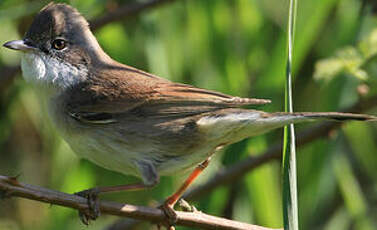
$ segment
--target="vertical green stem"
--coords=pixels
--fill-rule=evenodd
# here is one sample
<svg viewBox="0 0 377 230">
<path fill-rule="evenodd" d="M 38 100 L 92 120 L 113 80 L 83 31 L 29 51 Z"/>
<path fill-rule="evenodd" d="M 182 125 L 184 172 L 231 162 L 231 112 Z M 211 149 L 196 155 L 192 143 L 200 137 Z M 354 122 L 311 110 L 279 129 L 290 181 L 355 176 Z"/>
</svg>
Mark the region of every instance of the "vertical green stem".
<svg viewBox="0 0 377 230">
<path fill-rule="evenodd" d="M 296 155 L 295 138 L 294 125 L 292 124 L 284 128 L 284 137 L 283 160 L 283 204 L 284 226 L 284 230 L 298 230 L 298 216 L 297 185 L 296 162 Z M 290 0 L 288 27 L 287 52 L 286 77 L 285 100 L 285 112 L 293 112 L 292 91 L 292 55 L 293 51 L 294 29 L 297 5 L 297 0 Z"/>
</svg>

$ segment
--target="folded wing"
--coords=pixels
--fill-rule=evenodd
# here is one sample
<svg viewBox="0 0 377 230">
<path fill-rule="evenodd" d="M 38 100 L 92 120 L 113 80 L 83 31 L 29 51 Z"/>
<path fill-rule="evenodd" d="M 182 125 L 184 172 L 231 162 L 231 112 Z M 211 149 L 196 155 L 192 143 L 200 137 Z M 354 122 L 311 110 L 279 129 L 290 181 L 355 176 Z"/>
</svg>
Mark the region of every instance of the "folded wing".
<svg viewBox="0 0 377 230">
<path fill-rule="evenodd" d="M 132 73 L 126 69 L 123 71 L 107 72 L 107 78 L 95 78 L 90 82 L 80 86 L 80 90 L 72 89 L 64 95 L 69 98 L 67 104 L 68 112 L 76 119 L 90 123 L 94 123 L 98 124 L 107 122 L 102 122 L 101 118 L 112 123 L 116 121 L 116 117 L 122 114 L 135 114 L 140 116 L 153 117 L 185 116 L 208 112 L 225 108 L 233 108 L 248 105 L 257 105 L 270 103 L 270 100 L 264 99 L 244 98 L 236 97 L 213 91 L 199 88 L 189 85 L 176 83 L 139 71 L 132 69 Z M 118 73 L 122 73 L 120 77 Z"/>
</svg>

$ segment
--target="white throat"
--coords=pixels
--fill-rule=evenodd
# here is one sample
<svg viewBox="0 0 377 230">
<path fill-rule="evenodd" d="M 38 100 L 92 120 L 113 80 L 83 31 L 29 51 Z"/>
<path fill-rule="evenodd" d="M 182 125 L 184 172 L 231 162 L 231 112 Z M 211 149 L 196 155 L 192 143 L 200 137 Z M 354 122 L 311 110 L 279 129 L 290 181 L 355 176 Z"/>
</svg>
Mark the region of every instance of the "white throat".
<svg viewBox="0 0 377 230">
<path fill-rule="evenodd" d="M 59 59 L 52 58 L 42 53 L 28 52 L 22 55 L 21 64 L 24 79 L 29 82 L 30 82 L 39 87 L 48 89 L 55 88 L 53 91 L 60 91 L 73 86 L 85 80 L 87 75 L 88 70 L 85 66 L 81 66 L 81 69 L 68 63 L 57 60 Z"/>
</svg>

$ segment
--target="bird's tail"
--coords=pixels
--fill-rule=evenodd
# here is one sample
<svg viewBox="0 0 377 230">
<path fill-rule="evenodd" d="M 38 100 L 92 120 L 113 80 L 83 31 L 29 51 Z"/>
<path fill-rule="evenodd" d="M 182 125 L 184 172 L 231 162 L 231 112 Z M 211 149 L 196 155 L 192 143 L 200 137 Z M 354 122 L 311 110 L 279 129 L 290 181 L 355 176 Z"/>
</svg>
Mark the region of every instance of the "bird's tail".
<svg viewBox="0 0 377 230">
<path fill-rule="evenodd" d="M 213 140 L 220 140 L 225 143 L 233 143 L 241 140 L 245 138 L 260 135 L 274 129 L 282 127 L 286 125 L 305 122 L 325 120 L 340 121 L 352 120 L 365 121 L 377 121 L 377 117 L 370 115 L 348 113 L 330 112 L 307 112 L 287 113 L 283 112 L 273 113 L 267 113 L 262 111 L 252 110 L 226 110 L 228 111 L 212 115 L 201 118 L 197 123 L 201 131 L 206 132 L 209 137 Z"/>
<path fill-rule="evenodd" d="M 250 129 L 252 130 L 254 125 L 255 131 L 259 131 L 258 126 L 262 134 L 272 129 L 282 127 L 289 124 L 293 124 L 305 122 L 320 121 L 336 121 L 340 122 L 349 120 L 366 121 L 377 121 L 377 117 L 370 115 L 349 113 L 331 112 L 297 112 L 291 113 L 280 112 L 276 113 L 261 113 L 259 117 L 250 120 Z"/>
<path fill-rule="evenodd" d="M 278 113 L 272 113 L 268 114 L 268 116 L 277 117 L 287 117 L 288 121 L 292 119 L 293 123 L 304 121 L 317 120 L 322 120 L 343 121 L 349 120 L 368 121 L 377 121 L 377 117 L 372 115 L 358 114 L 351 113 L 331 112 L 304 112 L 288 113 L 280 112 Z"/>
</svg>

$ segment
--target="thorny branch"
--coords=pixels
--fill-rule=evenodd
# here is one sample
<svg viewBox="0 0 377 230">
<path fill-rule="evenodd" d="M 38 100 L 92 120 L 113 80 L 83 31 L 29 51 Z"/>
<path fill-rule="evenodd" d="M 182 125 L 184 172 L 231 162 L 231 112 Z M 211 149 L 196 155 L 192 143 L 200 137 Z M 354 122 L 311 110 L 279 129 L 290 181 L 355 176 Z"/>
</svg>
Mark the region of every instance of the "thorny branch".
<svg viewBox="0 0 377 230">
<path fill-rule="evenodd" d="M 41 187 L 22 183 L 13 177 L 0 176 L 0 197 L 20 197 L 52 204 L 68 207 L 79 210 L 84 211 L 88 209 L 87 200 L 79 196 L 56 191 Z M 272 229 L 226 219 L 205 214 L 201 212 L 185 212 L 177 211 L 177 220 L 176 225 L 180 225 L 195 228 L 225 230 L 272 230 Z M 105 201 L 101 201 L 99 205 L 100 207 L 101 213 L 126 217 L 157 223 L 165 223 L 166 217 L 162 210 L 155 208 L 131 205 Z"/>
</svg>

